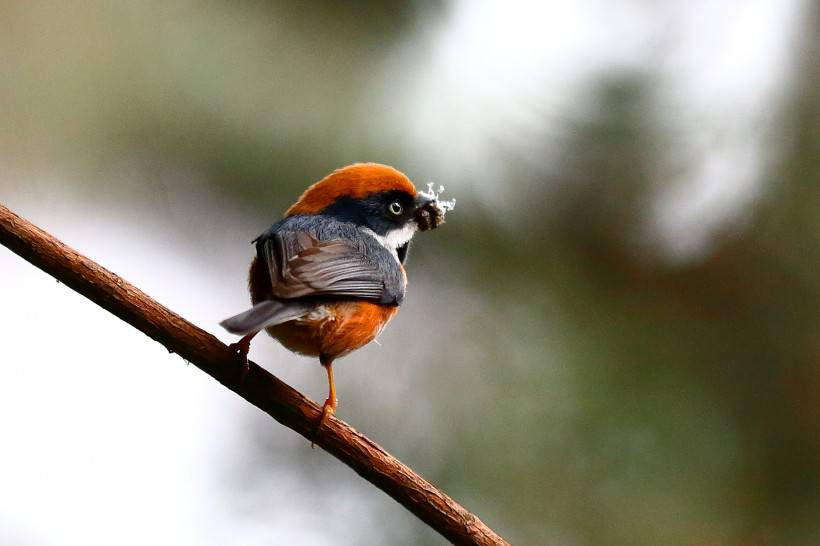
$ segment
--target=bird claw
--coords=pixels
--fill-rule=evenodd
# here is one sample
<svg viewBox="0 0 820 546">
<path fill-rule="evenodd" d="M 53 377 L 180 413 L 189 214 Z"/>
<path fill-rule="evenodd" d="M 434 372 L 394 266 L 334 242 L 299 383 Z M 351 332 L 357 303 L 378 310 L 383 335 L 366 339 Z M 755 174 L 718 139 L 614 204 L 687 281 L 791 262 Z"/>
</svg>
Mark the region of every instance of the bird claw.
<svg viewBox="0 0 820 546">
<path fill-rule="evenodd" d="M 238 384 L 243 384 L 249 372 L 250 368 L 248 358 L 250 343 L 253 335 L 243 337 L 237 342 L 231 344 L 227 347 L 240 359 L 240 366 L 238 374 Z"/>
<path fill-rule="evenodd" d="M 334 414 L 337 406 L 337 400 L 329 398 L 325 400 L 322 408 L 322 412 L 319 420 L 311 438 L 311 449 L 315 448 L 315 441 L 330 416 Z"/>
</svg>

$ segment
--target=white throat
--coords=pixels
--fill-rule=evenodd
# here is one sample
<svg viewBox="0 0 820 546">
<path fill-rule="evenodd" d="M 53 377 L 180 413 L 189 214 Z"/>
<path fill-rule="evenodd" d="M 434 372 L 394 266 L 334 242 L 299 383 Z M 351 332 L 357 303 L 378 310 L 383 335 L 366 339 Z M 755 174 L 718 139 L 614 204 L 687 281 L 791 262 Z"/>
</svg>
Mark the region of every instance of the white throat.
<svg viewBox="0 0 820 546">
<path fill-rule="evenodd" d="M 417 225 L 413 222 L 407 222 L 403 227 L 394 229 L 389 231 L 384 235 L 378 235 L 372 229 L 365 227 L 359 228 L 365 233 L 373 237 L 394 256 L 398 262 L 397 249 L 408 243 L 413 237 L 417 230 Z"/>
</svg>

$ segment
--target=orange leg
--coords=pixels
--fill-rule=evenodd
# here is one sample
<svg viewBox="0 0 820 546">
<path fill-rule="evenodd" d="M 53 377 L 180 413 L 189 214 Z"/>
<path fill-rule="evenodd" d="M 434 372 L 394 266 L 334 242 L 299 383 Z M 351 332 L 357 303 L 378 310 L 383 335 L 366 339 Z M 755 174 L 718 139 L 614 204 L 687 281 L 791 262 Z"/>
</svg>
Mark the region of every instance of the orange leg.
<svg viewBox="0 0 820 546">
<path fill-rule="evenodd" d="M 320 362 L 326 370 L 327 374 L 329 389 L 328 397 L 323 404 L 321 416 L 314 433 L 314 436 L 318 435 L 330 415 L 334 414 L 337 407 L 337 402 L 335 386 L 332 369 L 332 365 L 333 359 L 322 357 L 320 357 Z M 313 448 L 313 441 L 311 444 Z"/>
<path fill-rule="evenodd" d="M 249 364 L 247 356 L 249 352 L 250 343 L 254 336 L 258 334 L 258 332 L 253 332 L 241 338 L 238 342 L 230 344 L 229 348 L 241 358 L 241 367 L 239 373 L 239 384 L 243 383 L 249 371 Z"/>
</svg>

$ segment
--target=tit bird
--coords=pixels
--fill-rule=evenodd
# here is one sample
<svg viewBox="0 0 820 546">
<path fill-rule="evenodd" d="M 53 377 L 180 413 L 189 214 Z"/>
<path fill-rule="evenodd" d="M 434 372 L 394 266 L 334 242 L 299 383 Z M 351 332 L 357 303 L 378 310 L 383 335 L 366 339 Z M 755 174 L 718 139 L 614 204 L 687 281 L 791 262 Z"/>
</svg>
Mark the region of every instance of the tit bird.
<svg viewBox="0 0 820 546">
<path fill-rule="evenodd" d="M 407 279 L 404 267 L 411 239 L 416 232 L 433 229 L 443 223 L 446 212 L 454 207 L 455 201 L 441 201 L 430 185 L 427 192 L 419 192 L 405 175 L 392 167 L 373 163 L 361 163 L 339 169 L 309 187 L 285 213 L 285 217 L 254 240 L 256 255 L 251 263 L 248 282 L 253 308 L 221 322 L 222 326 L 231 333 L 244 336 L 231 347 L 242 357 L 247 371 L 247 356 L 251 339 L 263 329 L 288 349 L 302 355 L 317 357 L 327 373 L 329 390 L 317 428 L 317 433 L 337 406 L 332 367 L 334 361 L 374 340 L 398 310 L 405 297 Z"/>
</svg>

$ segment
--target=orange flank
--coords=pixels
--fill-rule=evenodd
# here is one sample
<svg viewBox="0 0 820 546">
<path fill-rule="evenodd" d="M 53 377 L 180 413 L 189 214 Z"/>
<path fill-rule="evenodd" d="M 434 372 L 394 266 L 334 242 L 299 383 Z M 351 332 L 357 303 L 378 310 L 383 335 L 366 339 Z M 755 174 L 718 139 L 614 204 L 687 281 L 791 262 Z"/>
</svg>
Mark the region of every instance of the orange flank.
<svg viewBox="0 0 820 546">
<path fill-rule="evenodd" d="M 308 188 L 296 203 L 287 210 L 286 216 L 301 214 L 317 214 L 342 196 L 357 199 L 362 198 L 373 193 L 392 191 L 401 191 L 412 196 L 416 196 L 416 188 L 404 174 L 389 166 L 373 163 L 358 163 L 337 170 Z"/>
<path fill-rule="evenodd" d="M 257 256 L 253 256 L 249 272 L 248 286 L 251 297 L 251 302 L 255 305 L 260 302 L 270 298 L 272 288 L 270 274 L 266 264 L 259 260 Z"/>
<path fill-rule="evenodd" d="M 267 332 L 289 350 L 308 356 L 319 356 L 323 355 L 332 359 L 343 356 L 367 344 L 375 339 L 398 310 L 398 306 L 387 306 L 360 300 L 331 302 L 320 306 L 304 318 L 269 327 Z"/>
</svg>

